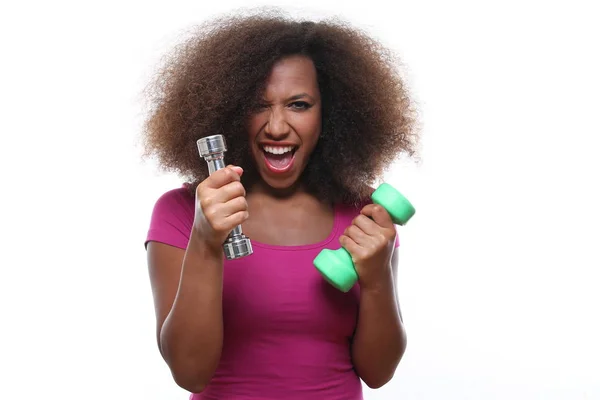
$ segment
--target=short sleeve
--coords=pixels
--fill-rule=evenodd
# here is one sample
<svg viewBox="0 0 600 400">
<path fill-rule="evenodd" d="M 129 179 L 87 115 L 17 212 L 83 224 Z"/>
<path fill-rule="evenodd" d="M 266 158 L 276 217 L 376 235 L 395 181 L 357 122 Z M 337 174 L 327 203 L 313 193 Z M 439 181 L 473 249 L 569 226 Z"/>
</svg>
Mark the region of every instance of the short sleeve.
<svg viewBox="0 0 600 400">
<path fill-rule="evenodd" d="M 159 242 L 183 249 L 187 248 L 194 217 L 194 198 L 188 191 L 186 187 L 170 190 L 159 197 L 153 208 L 149 227 L 144 245 L 147 246 L 148 242 L 153 241 Z"/>
</svg>

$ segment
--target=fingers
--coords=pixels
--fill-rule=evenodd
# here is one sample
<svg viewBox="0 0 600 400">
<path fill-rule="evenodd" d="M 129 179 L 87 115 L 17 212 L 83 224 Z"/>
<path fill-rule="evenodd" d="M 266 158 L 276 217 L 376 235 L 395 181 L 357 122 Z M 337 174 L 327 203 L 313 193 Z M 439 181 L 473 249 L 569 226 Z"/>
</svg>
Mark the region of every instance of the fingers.
<svg viewBox="0 0 600 400">
<path fill-rule="evenodd" d="M 215 191 L 215 200 L 219 202 L 223 202 L 224 203 L 236 198 L 241 197 L 245 197 L 246 193 L 244 186 L 239 181 L 235 181 L 227 184 L 223 186 L 217 191 Z"/>
<path fill-rule="evenodd" d="M 207 209 L 214 205 L 225 203 L 234 199 L 246 196 L 245 189 L 240 180 L 241 168 L 230 166 L 216 171 L 198 186 L 197 191 L 197 196 L 200 200 L 200 204 L 203 209 Z"/>
<path fill-rule="evenodd" d="M 371 219 L 378 225 L 385 228 L 393 228 L 394 224 L 389 214 L 382 206 L 375 204 L 368 204 L 361 210 L 361 214 Z"/>
<path fill-rule="evenodd" d="M 242 173 L 243 175 L 243 171 L 242 167 L 232 165 L 228 165 L 227 167 L 232 169 L 241 177 Z"/>
<path fill-rule="evenodd" d="M 364 245 L 369 242 L 370 238 L 368 233 L 367 233 L 361 228 L 355 224 L 353 224 L 346 228 L 344 235 L 351 239 L 355 243 L 360 245 Z"/>
<path fill-rule="evenodd" d="M 229 230 L 245 221 L 248 217 L 248 205 L 246 199 L 243 197 L 237 197 L 224 203 L 216 203 L 211 206 L 204 209 L 204 213 L 208 221 L 210 221 L 213 228 L 218 231 L 225 231 Z"/>
<path fill-rule="evenodd" d="M 392 234 L 395 235 L 395 228 L 390 216 L 384 208 L 374 204 L 370 204 L 361 209 L 361 214 L 354 218 L 351 225 L 344 231 L 344 235 L 351 239 L 353 243 L 363 247 L 373 247 L 386 242 Z"/>
<path fill-rule="evenodd" d="M 248 211 L 239 211 L 225 217 L 216 219 L 213 228 L 218 231 L 230 231 L 238 225 L 240 225 L 248 219 Z"/>
<path fill-rule="evenodd" d="M 248 205 L 245 197 L 237 197 L 226 202 L 221 204 L 218 208 L 219 212 L 223 218 L 227 218 L 239 212 L 248 212 Z"/>
<path fill-rule="evenodd" d="M 341 246 L 348 251 L 352 258 L 353 262 L 357 262 L 356 256 L 363 253 L 364 248 L 357 243 L 350 237 L 344 234 L 339 237 L 339 241 Z"/>
<path fill-rule="evenodd" d="M 360 228 L 360 230 L 368 235 L 374 235 L 378 233 L 380 229 L 377 223 L 367 216 L 363 214 L 359 214 L 352 222 L 353 226 Z"/>
<path fill-rule="evenodd" d="M 230 165 L 225 168 L 220 169 L 212 173 L 203 183 L 207 188 L 217 189 L 222 187 L 232 182 L 240 182 L 243 171 L 241 167 L 233 166 Z"/>
<path fill-rule="evenodd" d="M 248 219 L 248 205 L 245 197 L 246 193 L 240 178 L 243 172 L 242 168 L 231 165 L 214 172 L 199 184 L 196 190 L 196 206 L 194 226 L 210 240 L 222 241 L 229 232 L 236 226 L 241 224 Z"/>
<path fill-rule="evenodd" d="M 234 201 L 245 201 L 245 190 L 242 184 L 236 181 L 237 182 L 232 182 L 218 189 L 207 190 L 203 191 L 199 198 L 201 208 L 205 210 L 217 205 L 222 205 Z"/>
</svg>

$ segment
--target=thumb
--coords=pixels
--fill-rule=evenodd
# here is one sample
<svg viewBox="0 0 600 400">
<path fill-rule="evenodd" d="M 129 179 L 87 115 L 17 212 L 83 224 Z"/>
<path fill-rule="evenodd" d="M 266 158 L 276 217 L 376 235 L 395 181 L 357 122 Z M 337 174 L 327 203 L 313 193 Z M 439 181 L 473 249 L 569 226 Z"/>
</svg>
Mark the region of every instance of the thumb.
<svg viewBox="0 0 600 400">
<path fill-rule="evenodd" d="M 370 204 L 364 208 L 362 213 L 367 216 L 373 219 L 379 226 L 386 227 L 393 227 L 394 225 L 390 215 L 385 209 L 385 208 L 380 205 L 376 204 Z"/>
<path fill-rule="evenodd" d="M 232 165 L 228 165 L 228 168 L 232 169 L 235 172 L 240 176 L 243 174 L 243 169 L 241 167 Z"/>
</svg>

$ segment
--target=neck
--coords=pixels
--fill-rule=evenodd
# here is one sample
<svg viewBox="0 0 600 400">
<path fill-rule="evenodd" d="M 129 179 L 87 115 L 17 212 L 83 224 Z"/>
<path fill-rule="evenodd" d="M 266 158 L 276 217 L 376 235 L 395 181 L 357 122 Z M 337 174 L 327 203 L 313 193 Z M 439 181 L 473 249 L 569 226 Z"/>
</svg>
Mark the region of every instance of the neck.
<svg viewBox="0 0 600 400">
<path fill-rule="evenodd" d="M 309 192 L 304 185 L 299 184 L 282 190 L 273 188 L 262 182 L 251 185 L 246 197 L 251 214 L 260 219 L 263 213 L 270 214 L 283 210 L 288 210 L 288 211 L 301 209 L 306 211 L 325 210 L 329 211 L 333 208 L 333 204 L 321 200 Z"/>
<path fill-rule="evenodd" d="M 252 194 L 274 198 L 281 200 L 291 199 L 299 195 L 301 196 L 308 194 L 305 185 L 300 182 L 296 182 L 295 184 L 289 187 L 285 188 L 275 188 L 268 186 L 264 181 L 259 181 L 250 187 L 250 191 Z"/>
</svg>

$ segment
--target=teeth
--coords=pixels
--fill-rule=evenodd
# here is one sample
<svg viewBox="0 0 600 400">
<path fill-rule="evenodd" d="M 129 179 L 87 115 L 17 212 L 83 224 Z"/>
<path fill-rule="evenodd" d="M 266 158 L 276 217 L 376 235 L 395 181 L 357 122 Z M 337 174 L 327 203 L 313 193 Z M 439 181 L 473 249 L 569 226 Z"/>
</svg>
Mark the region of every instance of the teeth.
<svg viewBox="0 0 600 400">
<path fill-rule="evenodd" d="M 263 148 L 265 152 L 278 155 L 286 153 L 291 151 L 295 148 L 292 146 L 284 146 L 286 147 L 280 146 L 264 146 Z"/>
</svg>

